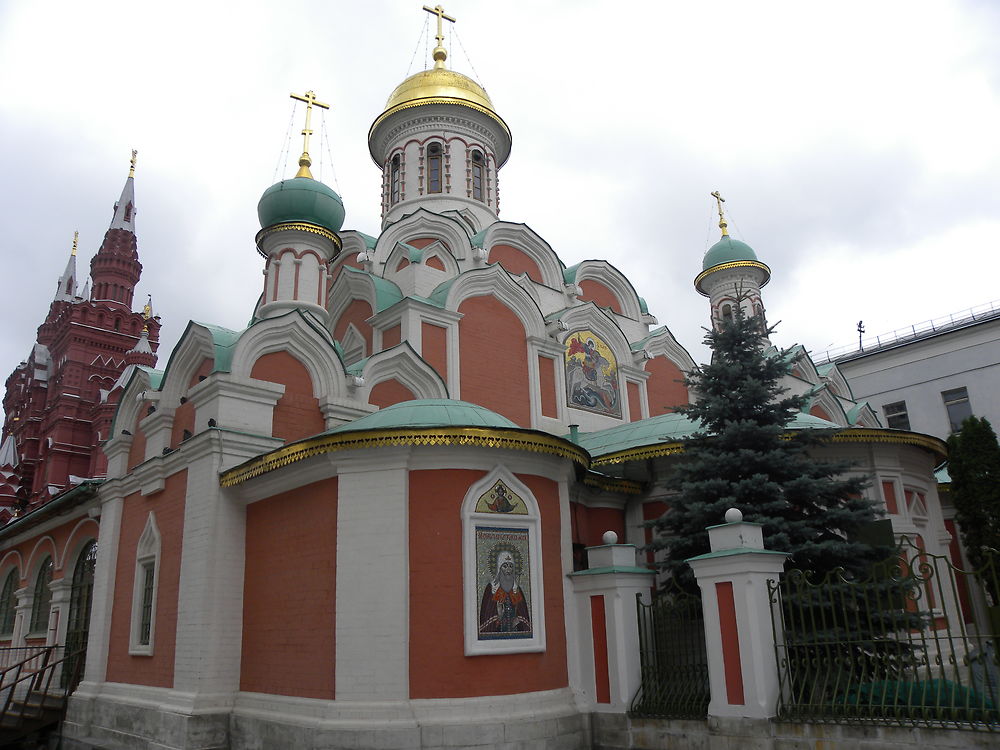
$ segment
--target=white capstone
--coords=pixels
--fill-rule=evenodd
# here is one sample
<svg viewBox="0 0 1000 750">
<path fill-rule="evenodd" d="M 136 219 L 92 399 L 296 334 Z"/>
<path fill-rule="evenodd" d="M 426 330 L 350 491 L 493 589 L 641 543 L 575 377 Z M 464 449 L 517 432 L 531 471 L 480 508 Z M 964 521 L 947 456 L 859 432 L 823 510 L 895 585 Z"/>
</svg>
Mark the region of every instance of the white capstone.
<svg viewBox="0 0 1000 750">
<path fill-rule="evenodd" d="M 617 544 L 618 540 L 618 536 L 616 532 L 612 530 L 608 530 L 603 534 L 602 539 L 603 544 L 610 545 Z"/>
<path fill-rule="evenodd" d="M 739 509 L 735 508 L 731 508 L 726 511 L 725 516 L 725 521 L 728 523 L 740 523 L 743 519 L 743 514 Z"/>
</svg>

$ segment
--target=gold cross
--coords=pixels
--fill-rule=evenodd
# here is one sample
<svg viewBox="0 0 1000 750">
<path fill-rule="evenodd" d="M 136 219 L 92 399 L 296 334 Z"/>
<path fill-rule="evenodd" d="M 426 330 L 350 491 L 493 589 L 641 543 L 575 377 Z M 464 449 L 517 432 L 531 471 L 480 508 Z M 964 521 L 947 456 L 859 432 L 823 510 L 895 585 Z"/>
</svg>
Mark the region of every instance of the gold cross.
<svg viewBox="0 0 1000 750">
<path fill-rule="evenodd" d="M 71 254 L 72 256 L 76 256 L 78 247 L 78 238 L 79 232 L 74 230 L 74 236 Z"/>
<path fill-rule="evenodd" d="M 133 149 L 131 153 L 130 167 L 130 171 L 129 176 L 130 178 L 134 177 L 134 173 L 136 165 L 137 154 L 137 150 Z"/>
<path fill-rule="evenodd" d="M 715 198 L 717 202 L 719 217 L 719 226 L 722 232 L 723 237 L 728 236 L 727 225 L 724 216 L 722 205 L 726 200 L 721 196 L 719 191 L 714 191 L 710 195 Z"/>
<path fill-rule="evenodd" d="M 303 96 L 293 93 L 289 96 L 296 100 L 301 101 L 306 103 L 306 111 L 305 126 L 302 132 L 304 139 L 303 152 L 299 160 L 300 169 L 295 176 L 313 178 L 309 168 L 312 162 L 309 153 L 309 138 L 313 132 L 311 129 L 311 118 L 312 108 L 314 105 L 323 109 L 329 109 L 330 105 L 318 101 L 313 91 L 309 90 Z"/>
<path fill-rule="evenodd" d="M 446 15 L 441 5 L 438 5 L 433 8 L 427 6 L 423 6 L 423 9 L 427 12 L 437 16 L 437 32 L 436 37 L 438 46 L 443 47 L 444 38 L 442 21 L 445 20 L 455 23 L 456 19 L 453 17 Z"/>
<path fill-rule="evenodd" d="M 436 36 L 437 44 L 432 54 L 434 61 L 434 69 L 444 69 L 447 56 L 447 52 L 443 45 L 444 43 L 443 26 L 442 21 L 445 20 L 455 23 L 456 18 L 446 15 L 441 4 L 431 8 L 423 5 L 423 9 L 437 17 L 437 32 Z"/>
</svg>

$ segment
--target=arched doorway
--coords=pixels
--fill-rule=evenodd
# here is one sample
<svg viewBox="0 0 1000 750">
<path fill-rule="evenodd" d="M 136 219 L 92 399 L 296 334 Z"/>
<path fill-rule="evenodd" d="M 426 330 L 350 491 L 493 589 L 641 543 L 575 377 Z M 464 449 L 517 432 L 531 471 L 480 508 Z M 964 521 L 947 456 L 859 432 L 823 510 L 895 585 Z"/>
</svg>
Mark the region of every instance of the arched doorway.
<svg viewBox="0 0 1000 750">
<path fill-rule="evenodd" d="M 91 540 L 82 549 L 77 559 L 73 574 L 65 647 L 65 654 L 70 655 L 78 651 L 85 650 L 87 645 L 90 615 L 93 591 L 97 544 L 95 540 Z M 74 688 L 83 675 L 76 672 L 78 663 L 82 661 L 81 656 L 67 661 L 62 677 L 64 687 Z M 82 673 L 82 662 L 79 666 Z"/>
</svg>

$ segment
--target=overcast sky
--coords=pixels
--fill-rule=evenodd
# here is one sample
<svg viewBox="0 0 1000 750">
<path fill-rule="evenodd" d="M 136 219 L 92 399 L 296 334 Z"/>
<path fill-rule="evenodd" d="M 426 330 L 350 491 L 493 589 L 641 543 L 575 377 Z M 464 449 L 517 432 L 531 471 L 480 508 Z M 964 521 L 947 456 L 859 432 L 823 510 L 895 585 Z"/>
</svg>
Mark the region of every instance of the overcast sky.
<svg viewBox="0 0 1000 750">
<path fill-rule="evenodd" d="M 745 2 L 545 2 L 449 0 L 444 9 L 458 19 L 450 64 L 481 82 L 513 132 L 513 154 L 501 174 L 501 219 L 531 225 L 568 264 L 603 257 L 629 276 L 656 316 L 699 361 L 707 356 L 700 342 L 708 306 L 691 285 L 705 251 L 718 237 L 711 190 L 723 192 L 733 236 L 750 244 L 773 271 L 764 299 L 780 345 L 799 343 L 816 352 L 855 341 L 858 319 L 872 335 L 1000 299 L 1000 2 L 976 2 Z M 294 173 L 299 137 L 292 138 L 292 158 L 277 171 L 294 105 L 288 94 L 312 89 L 334 108 L 325 117 L 330 150 L 313 145 L 314 173 L 344 196 L 348 228 L 379 234 L 379 173 L 366 151 L 367 130 L 397 83 L 426 65 L 425 16 L 420 1 L 128 2 L 4 2 L 0 8 L 0 171 L 5 259 L 0 369 L 5 374 L 28 355 L 78 228 L 81 272 L 99 246 L 128 170 L 130 149 L 139 149 L 136 189 L 139 250 L 144 269 L 135 306 L 151 292 L 165 346 L 172 347 L 189 319 L 242 329 L 260 292 L 262 263 L 254 248 L 257 199 L 270 183 Z"/>
</svg>

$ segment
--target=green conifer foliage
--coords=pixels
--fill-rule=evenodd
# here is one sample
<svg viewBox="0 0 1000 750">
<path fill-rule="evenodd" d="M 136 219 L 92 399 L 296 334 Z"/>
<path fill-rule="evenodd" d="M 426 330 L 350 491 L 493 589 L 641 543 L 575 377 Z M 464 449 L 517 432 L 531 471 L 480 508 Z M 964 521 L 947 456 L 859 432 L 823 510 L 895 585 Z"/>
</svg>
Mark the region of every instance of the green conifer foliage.
<svg viewBox="0 0 1000 750">
<path fill-rule="evenodd" d="M 948 471 L 951 478 L 950 492 L 956 511 L 956 517 L 969 561 L 975 569 L 982 569 L 1000 560 L 1000 445 L 988 419 L 972 416 L 963 421 L 960 431 L 948 437 L 949 458 Z M 989 591 L 994 603 L 1000 602 L 1000 593 L 993 575 L 980 578 Z"/>
<path fill-rule="evenodd" d="M 737 304 L 734 315 L 706 334 L 705 342 L 713 351 L 712 363 L 697 367 L 685 380 L 697 397 L 696 403 L 677 409 L 699 424 L 699 430 L 686 441 L 673 478 L 679 493 L 668 501 L 671 508 L 655 522 L 654 546 L 667 552 L 664 566 L 686 589 L 695 590 L 693 577 L 684 559 L 710 551 L 706 527 L 722 523 L 727 509 L 734 507 L 743 511 L 745 521 L 763 524 L 765 548 L 791 553 L 790 566 L 822 574 L 841 566 L 850 575 L 863 575 L 874 561 L 887 557 L 890 548 L 875 548 L 856 540 L 860 529 L 877 518 L 877 512 L 863 495 L 864 479 L 844 476 L 849 463 L 817 459 L 809 453 L 829 439 L 828 432 L 815 430 L 788 430 L 788 426 L 803 407 L 806 399 L 788 394 L 779 382 L 794 366 L 796 357 L 769 346 L 760 317 L 747 317 Z"/>
</svg>

